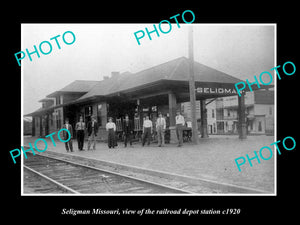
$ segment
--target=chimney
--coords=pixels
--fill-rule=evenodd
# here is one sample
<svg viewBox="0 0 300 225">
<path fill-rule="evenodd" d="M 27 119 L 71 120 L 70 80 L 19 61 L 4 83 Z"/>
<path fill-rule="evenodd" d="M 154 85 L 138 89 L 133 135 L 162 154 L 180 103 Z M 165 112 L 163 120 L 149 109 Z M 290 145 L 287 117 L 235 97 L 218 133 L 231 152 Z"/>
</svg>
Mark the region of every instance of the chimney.
<svg viewBox="0 0 300 225">
<path fill-rule="evenodd" d="M 111 77 L 114 77 L 119 75 L 121 73 L 119 72 L 111 72 Z"/>
</svg>

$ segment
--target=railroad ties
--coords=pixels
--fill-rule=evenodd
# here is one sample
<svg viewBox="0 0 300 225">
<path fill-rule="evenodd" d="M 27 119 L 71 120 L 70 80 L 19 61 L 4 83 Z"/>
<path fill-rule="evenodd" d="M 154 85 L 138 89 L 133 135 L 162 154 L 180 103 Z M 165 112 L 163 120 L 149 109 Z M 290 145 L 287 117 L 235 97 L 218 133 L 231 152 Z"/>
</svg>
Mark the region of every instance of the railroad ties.
<svg viewBox="0 0 300 225">
<path fill-rule="evenodd" d="M 24 167 L 37 175 L 35 176 L 40 176 L 59 187 L 59 189 L 65 189 L 66 192 L 77 194 L 189 194 L 189 192 L 159 184 L 131 177 L 124 175 L 87 166 L 59 159 L 55 159 L 47 156 L 27 154 L 28 158 L 24 162 Z M 42 187 L 38 187 L 36 191 L 40 193 L 51 193 L 51 189 L 44 191 Z M 53 190 L 53 194 L 60 193 L 62 192 L 54 188 Z M 24 181 L 26 178 L 24 175 Z"/>
</svg>

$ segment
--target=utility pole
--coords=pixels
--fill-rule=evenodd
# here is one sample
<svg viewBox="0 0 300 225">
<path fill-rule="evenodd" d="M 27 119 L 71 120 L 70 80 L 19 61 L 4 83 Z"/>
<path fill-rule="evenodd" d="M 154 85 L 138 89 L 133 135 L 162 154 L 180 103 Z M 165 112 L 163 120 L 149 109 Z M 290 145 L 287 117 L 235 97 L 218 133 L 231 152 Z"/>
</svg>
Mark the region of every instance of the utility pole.
<svg viewBox="0 0 300 225">
<path fill-rule="evenodd" d="M 197 129 L 196 112 L 196 97 L 195 88 L 194 69 L 194 63 L 193 44 L 193 29 L 192 25 L 189 25 L 188 38 L 188 45 L 189 65 L 189 82 L 190 102 L 191 107 L 192 127 L 192 139 L 194 144 L 198 144 L 198 133 Z"/>
</svg>

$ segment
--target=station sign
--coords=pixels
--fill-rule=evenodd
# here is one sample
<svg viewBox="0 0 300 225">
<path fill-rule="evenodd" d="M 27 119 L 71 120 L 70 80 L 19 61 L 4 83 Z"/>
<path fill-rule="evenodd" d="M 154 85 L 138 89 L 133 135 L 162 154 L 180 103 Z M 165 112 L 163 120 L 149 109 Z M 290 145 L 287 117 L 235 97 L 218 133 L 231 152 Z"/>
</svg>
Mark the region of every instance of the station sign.
<svg viewBox="0 0 300 225">
<path fill-rule="evenodd" d="M 236 88 L 231 88 L 215 87 L 197 87 L 196 90 L 197 93 L 206 94 L 237 94 L 236 90 L 234 89 Z"/>
</svg>

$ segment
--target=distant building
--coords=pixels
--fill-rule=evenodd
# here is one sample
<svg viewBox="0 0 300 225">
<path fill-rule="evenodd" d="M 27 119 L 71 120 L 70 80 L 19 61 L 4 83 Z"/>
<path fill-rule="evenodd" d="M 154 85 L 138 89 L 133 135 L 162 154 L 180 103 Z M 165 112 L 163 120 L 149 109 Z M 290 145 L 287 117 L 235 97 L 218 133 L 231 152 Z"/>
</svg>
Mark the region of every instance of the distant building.
<svg viewBox="0 0 300 225">
<path fill-rule="evenodd" d="M 210 103 L 206 105 L 207 115 L 207 124 L 208 134 L 215 134 L 217 133 L 217 129 L 216 110 L 216 104 L 214 100 L 215 99 L 209 99 L 205 102 Z M 191 111 L 190 102 L 183 102 L 185 103 L 181 103 L 181 109 L 186 120 L 189 121 L 191 120 Z M 200 131 L 201 122 L 200 121 L 201 117 L 200 108 L 200 101 L 196 101 L 196 117 L 198 124 L 198 130 Z M 211 102 L 211 103 L 208 102 L 212 101 Z"/>
<path fill-rule="evenodd" d="M 245 102 L 247 125 L 247 132 L 251 134 L 274 134 L 274 91 L 261 90 L 263 91 L 246 92 L 245 98 Z M 238 96 L 231 96 L 229 97 L 223 97 L 215 99 L 207 99 L 206 101 L 208 134 L 238 134 Z M 190 102 L 185 102 L 181 104 L 183 114 L 187 120 L 191 120 L 191 113 Z M 200 111 L 200 101 L 196 101 L 196 115 L 197 121 L 200 121 L 201 116 Z M 198 123 L 198 130 L 200 130 L 201 123 Z"/>
<path fill-rule="evenodd" d="M 251 134 L 274 134 L 274 91 L 268 90 L 261 90 L 263 91 L 247 92 L 245 96 L 245 101 L 247 125 L 247 132 Z M 224 97 L 217 99 L 216 103 L 217 117 L 217 133 L 222 134 L 237 133 L 238 127 L 238 116 L 237 112 L 238 104 L 238 96 L 232 96 L 230 97 Z"/>
</svg>

